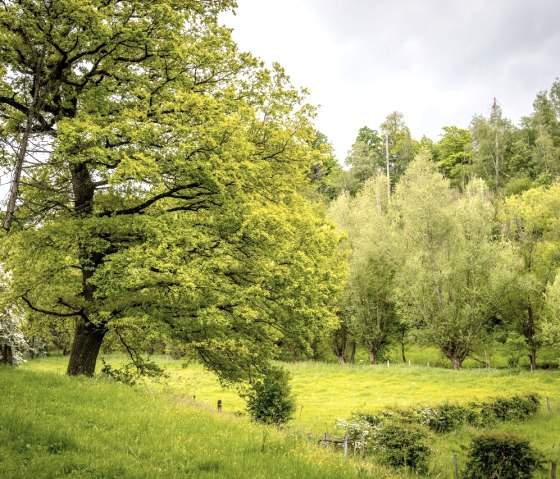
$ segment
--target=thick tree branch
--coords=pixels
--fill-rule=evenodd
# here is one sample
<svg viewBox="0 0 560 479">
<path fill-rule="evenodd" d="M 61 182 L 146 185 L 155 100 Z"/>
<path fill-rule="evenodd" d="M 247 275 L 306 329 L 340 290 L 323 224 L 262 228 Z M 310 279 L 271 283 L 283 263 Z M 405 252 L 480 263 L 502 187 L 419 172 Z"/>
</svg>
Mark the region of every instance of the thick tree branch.
<svg viewBox="0 0 560 479">
<path fill-rule="evenodd" d="M 31 309 L 36 312 L 53 316 L 60 317 L 70 317 L 83 316 L 83 310 L 78 311 L 69 313 L 64 313 L 53 311 L 51 311 L 36 307 L 31 302 L 25 295 L 22 295 L 21 298 L 28 306 Z"/>
</svg>

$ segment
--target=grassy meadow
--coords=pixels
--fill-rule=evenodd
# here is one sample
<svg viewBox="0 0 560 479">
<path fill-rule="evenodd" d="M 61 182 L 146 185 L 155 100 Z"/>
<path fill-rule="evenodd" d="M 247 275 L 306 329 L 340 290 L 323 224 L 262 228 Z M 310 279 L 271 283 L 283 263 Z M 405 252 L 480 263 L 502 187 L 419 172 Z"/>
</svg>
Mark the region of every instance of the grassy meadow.
<svg viewBox="0 0 560 479">
<path fill-rule="evenodd" d="M 160 382 L 129 387 L 101 379 L 68 378 L 63 375 L 67 358 L 54 356 L 28 362 L 16 371 L 0 370 L 0 386 L 9 409 L 3 408 L 0 433 L 0 465 L 11 464 L 11 477 L 181 477 L 377 477 L 408 477 L 404 470 L 393 476 L 381 467 L 351 460 L 317 449 L 316 442 L 326 431 L 335 436 L 335 420 L 359 412 L 374 412 L 391 407 L 451 403 L 466 403 L 472 400 L 534 392 L 543 398 L 541 413 L 527 421 L 518 423 L 499 423 L 491 429 L 522 435 L 543 452 L 547 461 L 560 460 L 560 370 L 542 370 L 469 368 L 458 372 L 443 368 L 397 364 L 371 366 L 363 364 L 347 365 L 305 362 L 284 364 L 292 376 L 293 389 L 297 399 L 297 412 L 285 431 L 278 431 L 253 425 L 243 416 L 244 404 L 234 390 L 222 388 L 215 378 L 199 365 L 161 356 L 154 359 L 167 370 L 168 378 Z M 434 453 L 428 477 L 453 477 L 453 453 L 463 465 L 470 440 L 481 431 L 467 426 L 455 432 L 435 437 L 433 445 Z M 117 355 L 105 357 L 109 363 L 117 366 L 126 358 Z M 39 470 L 54 461 L 50 474 L 37 475 Z M 222 399 L 224 412 L 218 415 L 216 408 L 217 399 Z M 547 478 L 551 475 L 543 470 L 538 477 Z M 549 400 L 550 410 L 546 408 L 545 397 Z M 22 467 L 24 472 L 19 475 L 15 471 Z M 55 471 L 69 471 L 59 476 Z"/>
<path fill-rule="evenodd" d="M 166 393 L 149 388 L 124 386 L 105 379 L 70 378 L 61 375 L 31 371 L 29 367 L 22 370 L 0 368 L 1 407 L 0 412 L 0 478 L 5 479 L 31 479 L 64 477 L 116 479 L 141 478 L 315 478 L 395 477 L 372 465 L 355 463 L 318 448 L 301 436 L 251 424 L 245 419 L 191 407 L 176 401 Z"/>
</svg>

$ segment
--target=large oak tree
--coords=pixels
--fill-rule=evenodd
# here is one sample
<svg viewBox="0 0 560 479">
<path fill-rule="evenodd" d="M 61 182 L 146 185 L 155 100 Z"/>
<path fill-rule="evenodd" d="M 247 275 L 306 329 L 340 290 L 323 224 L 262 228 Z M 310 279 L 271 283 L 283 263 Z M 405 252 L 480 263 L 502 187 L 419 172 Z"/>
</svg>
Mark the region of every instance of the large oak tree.
<svg viewBox="0 0 560 479">
<path fill-rule="evenodd" d="M 92 375 L 102 342 L 108 333 L 115 334 L 131 349 L 153 336 L 181 340 L 224 379 L 238 379 L 270 357 L 280 339 L 304 344 L 322 326 L 335 320 L 328 307 L 337 284 L 336 261 L 330 260 L 337 243 L 335 232 L 321 221 L 298 192 L 318 154 L 312 147 L 311 111 L 279 67 L 269 71 L 249 55 L 238 52 L 228 30 L 218 25 L 217 14 L 234 6 L 229 0 L 11 0 L 0 2 L 0 116 L 4 167 L 16 171 L 4 226 L 9 232 L 2 241 L 3 261 L 12 278 L 12 294 L 38 317 L 72 318 L 77 324 L 67 373 Z"/>
</svg>

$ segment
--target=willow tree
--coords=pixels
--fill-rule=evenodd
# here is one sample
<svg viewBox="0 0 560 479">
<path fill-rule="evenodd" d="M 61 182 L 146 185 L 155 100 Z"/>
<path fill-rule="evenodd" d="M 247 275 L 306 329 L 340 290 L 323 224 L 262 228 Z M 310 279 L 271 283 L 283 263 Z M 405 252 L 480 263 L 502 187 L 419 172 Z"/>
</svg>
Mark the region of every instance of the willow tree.
<svg viewBox="0 0 560 479">
<path fill-rule="evenodd" d="M 337 244 L 336 236 L 296 192 L 317 158 L 312 146 L 311 110 L 278 66 L 269 71 L 249 55 L 238 52 L 228 30 L 218 25 L 217 14 L 234 6 L 229 0 L 123 0 L 15 0 L 1 2 L 0 99 L 4 166 L 16 171 L 14 178 L 15 209 L 8 206 L 7 236 L 3 240 L 3 261 L 12 278 L 12 294 L 37 316 L 75 320 L 76 328 L 67 373 L 92 375 L 102 342 L 108 333 L 115 334 L 132 352 L 143 337 L 171 337 L 182 341 L 225 379 L 237 379 L 271 356 L 280 338 L 304 343 L 319 321 L 333 321 L 328 306 L 337 279 L 335 262 L 329 259 Z"/>
<path fill-rule="evenodd" d="M 399 262 L 395 232 L 389 214 L 389 204 L 386 185 L 387 180 L 385 175 L 379 174 L 366 181 L 361 191 L 353 199 L 341 195 L 333 204 L 330 211 L 331 218 L 347 231 L 349 238 L 349 273 L 342 304 L 349 317 L 347 326 L 353 335 L 368 351 L 370 363 L 377 364 L 390 343 L 393 333 L 402 332 L 402 324 L 398 321 L 392 296 L 395 275 Z"/>
<path fill-rule="evenodd" d="M 464 360 L 474 351 L 483 334 L 503 288 L 511 279 L 510 269 L 514 263 L 511 251 L 505 246 L 493 241 L 492 227 L 494 211 L 484 182 L 479 179 L 468 184 L 463 195 L 458 196 L 428 158 L 421 154 L 411 164 L 397 187 L 394 205 L 400 229 L 400 235 L 404 261 L 396 276 L 395 298 L 401 317 L 410 324 L 426 331 L 427 337 L 452 362 L 454 369 L 460 369 Z"/>
<path fill-rule="evenodd" d="M 533 188 L 520 194 L 506 198 L 503 204 L 500 217 L 503 223 L 505 236 L 515 244 L 522 264 L 508 302 L 507 314 L 514 327 L 526 340 L 532 370 L 537 367 L 537 354 L 542 345 L 542 325 L 550 321 L 550 311 L 554 311 L 555 293 L 558 285 L 554 284 L 560 262 L 560 237 L 558 233 L 560 225 L 560 185 L 555 184 L 547 188 L 543 187 Z"/>
</svg>

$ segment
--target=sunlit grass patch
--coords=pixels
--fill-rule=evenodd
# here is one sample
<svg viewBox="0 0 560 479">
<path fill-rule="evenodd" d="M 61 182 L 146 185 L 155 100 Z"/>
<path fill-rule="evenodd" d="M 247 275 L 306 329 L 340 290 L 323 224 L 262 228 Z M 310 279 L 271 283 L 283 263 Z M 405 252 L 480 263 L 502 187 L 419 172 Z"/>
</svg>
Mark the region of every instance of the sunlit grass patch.
<svg viewBox="0 0 560 479">
<path fill-rule="evenodd" d="M 181 478 L 185 477 L 264 478 L 320 478 L 359 477 L 359 471 L 355 464 L 317 448 L 304 437 L 252 424 L 246 419 L 196 409 L 174 401 L 164 392 L 142 387 L 129 387 L 106 380 L 65 377 L 58 375 L 0 368 L 0 388 L 3 396 L 0 411 L 0 463 L 1 477 L 17 479 L 61 477 L 108 478 Z M 380 468 L 376 477 L 384 477 Z"/>
</svg>

